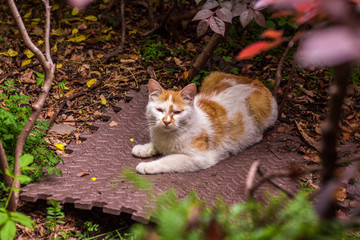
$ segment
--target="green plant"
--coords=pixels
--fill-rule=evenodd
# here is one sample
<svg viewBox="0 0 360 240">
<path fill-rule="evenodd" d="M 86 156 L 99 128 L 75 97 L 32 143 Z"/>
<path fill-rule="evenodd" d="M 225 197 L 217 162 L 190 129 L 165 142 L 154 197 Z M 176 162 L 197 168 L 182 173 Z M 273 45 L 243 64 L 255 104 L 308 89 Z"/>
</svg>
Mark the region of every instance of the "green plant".
<svg viewBox="0 0 360 240">
<path fill-rule="evenodd" d="M 201 81 L 208 75 L 211 73 L 210 72 L 206 70 L 202 69 L 204 70 L 200 70 L 198 75 L 195 76 L 191 82 L 191 83 L 195 83 L 198 87 L 199 86 L 201 85 Z"/>
<path fill-rule="evenodd" d="M 37 72 L 35 73 L 38 78 L 37 77 L 36 84 L 38 86 L 43 86 L 45 77 L 45 75 L 41 73 Z"/>
<path fill-rule="evenodd" d="M 307 197 L 307 193 L 302 191 L 296 195 L 294 199 L 290 200 L 286 198 L 285 194 L 281 194 L 276 196 L 269 196 L 266 204 L 259 203 L 254 200 L 229 206 L 220 199 L 215 206 L 210 208 L 205 206 L 203 202 L 199 200 L 196 194 L 192 193 L 182 200 L 178 199 L 174 191 L 167 191 L 156 198 L 156 208 L 152 214 L 154 221 L 158 224 L 153 228 L 149 228 L 143 225 L 136 224 L 130 229 L 136 239 L 147 239 L 151 237 L 157 239 L 181 240 L 190 239 L 207 239 L 254 240 L 272 239 L 279 240 L 318 239 L 344 239 L 347 235 L 345 226 L 341 222 L 336 220 L 328 221 L 320 221 L 316 213 L 310 203 Z M 127 172 L 124 176 L 132 176 L 129 180 L 135 183 L 138 187 L 142 186 L 149 190 L 149 183 L 145 184 L 143 179 L 136 178 Z"/>
<path fill-rule="evenodd" d="M 30 106 L 29 97 L 20 93 L 16 87 L 13 79 L 5 82 L 4 85 L 0 85 L 0 139 L 2 142 L 9 165 L 10 171 L 13 171 L 16 142 L 17 137 L 23 129 L 31 113 L 31 108 Z M 29 154 L 34 156 L 34 161 L 31 166 L 33 170 L 24 170 L 23 174 L 29 176 L 31 182 L 39 178 L 43 175 L 43 168 L 45 168 L 50 175 L 54 173 L 59 174 L 62 172 L 54 167 L 62 160 L 55 153 L 47 148 L 47 144 L 43 137 L 45 135 L 45 130 L 48 129 L 49 122 L 45 121 L 37 121 L 28 137 L 24 146 L 24 154 Z M 3 182 L 0 182 L 1 189 L 0 194 L 3 194 L 6 190 Z"/>
<path fill-rule="evenodd" d="M 352 83 L 356 86 L 360 86 L 360 67 L 354 67 L 351 72 L 351 77 Z"/>
<path fill-rule="evenodd" d="M 143 45 L 140 45 L 138 51 L 146 61 L 157 61 L 161 60 L 166 56 L 170 55 L 170 50 L 167 48 L 165 43 L 149 37 Z"/>
<path fill-rule="evenodd" d="M 45 225 L 48 229 L 50 231 L 56 231 L 57 225 L 60 224 L 64 224 L 65 222 L 61 220 L 65 218 L 65 214 L 64 214 L 61 209 L 63 207 L 60 205 L 61 203 L 50 199 L 49 201 L 52 206 L 48 207 L 47 210 L 47 221 Z"/>
<path fill-rule="evenodd" d="M 9 190 L 9 194 L 6 201 L 5 206 L 0 208 L 0 239 L 5 240 L 10 240 L 14 238 L 16 234 L 16 223 L 22 225 L 31 229 L 33 229 L 34 223 L 29 217 L 22 213 L 16 212 L 7 211 L 7 209 L 11 195 L 16 191 L 19 191 L 19 189 L 15 189 L 13 185 Z M 33 170 L 29 166 L 34 160 L 33 156 L 28 154 L 24 154 L 19 160 L 21 168 L 19 169 L 22 171 L 29 170 Z M 15 178 L 14 173 L 9 170 L 5 173 L 13 179 L 13 183 L 17 179 L 21 183 L 25 183 L 32 179 L 28 178 L 30 177 L 20 174 Z"/>
</svg>

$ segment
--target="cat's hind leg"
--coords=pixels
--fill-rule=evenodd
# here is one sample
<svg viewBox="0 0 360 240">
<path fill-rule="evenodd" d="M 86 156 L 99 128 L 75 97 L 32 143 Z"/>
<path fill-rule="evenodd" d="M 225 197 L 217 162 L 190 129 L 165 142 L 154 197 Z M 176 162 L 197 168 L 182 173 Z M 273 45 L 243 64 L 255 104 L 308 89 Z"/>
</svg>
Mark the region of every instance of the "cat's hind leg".
<svg viewBox="0 0 360 240">
<path fill-rule="evenodd" d="M 157 160 L 149 162 L 142 162 L 137 165 L 136 171 L 141 174 L 156 174 L 161 173 L 182 172 L 196 171 L 198 170 L 205 169 L 216 164 L 217 162 L 215 157 L 197 156 L 191 156 L 184 154 L 173 154 L 161 158 Z"/>
<path fill-rule="evenodd" d="M 156 150 L 151 142 L 143 145 L 138 145 L 134 146 L 132 150 L 132 154 L 137 157 L 144 158 L 152 157 L 153 156 L 157 154 L 157 150 Z"/>
</svg>

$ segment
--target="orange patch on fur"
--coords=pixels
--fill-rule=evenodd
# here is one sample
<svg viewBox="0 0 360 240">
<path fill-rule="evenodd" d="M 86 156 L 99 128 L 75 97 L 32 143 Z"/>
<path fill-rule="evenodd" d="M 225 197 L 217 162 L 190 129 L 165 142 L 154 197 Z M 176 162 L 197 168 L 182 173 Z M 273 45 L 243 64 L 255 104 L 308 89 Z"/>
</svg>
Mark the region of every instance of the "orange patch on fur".
<svg viewBox="0 0 360 240">
<path fill-rule="evenodd" d="M 158 100 L 161 102 L 165 102 L 169 100 L 171 95 L 171 101 L 175 104 L 180 108 L 182 108 L 182 106 L 186 105 L 186 101 L 181 97 L 180 92 L 178 92 L 170 90 L 164 90 L 160 96 L 159 96 Z"/>
<path fill-rule="evenodd" d="M 210 143 L 209 140 L 209 136 L 208 134 L 204 129 L 198 136 L 191 141 L 191 146 L 200 151 L 205 151 L 209 150 Z"/>
<path fill-rule="evenodd" d="M 229 120 L 227 126 L 226 124 L 227 131 L 229 134 L 230 140 L 234 142 L 236 142 L 240 139 L 244 132 L 243 116 L 241 112 L 237 113 Z"/>
<path fill-rule="evenodd" d="M 231 82 L 226 81 L 227 79 L 231 79 L 235 80 L 237 84 L 249 84 L 255 81 L 247 77 L 230 74 L 226 73 L 218 72 L 212 72 L 209 76 L 204 79 L 201 88 L 201 92 L 215 91 L 220 92 L 224 90 L 229 87 L 233 86 L 234 84 L 229 83 Z"/>
<path fill-rule="evenodd" d="M 248 99 L 248 104 L 250 113 L 255 119 L 258 125 L 261 126 L 267 119 L 271 114 L 272 108 L 271 104 L 272 96 L 268 89 L 264 86 L 263 86 L 261 82 L 262 87 L 259 87 L 253 90 Z"/>
<path fill-rule="evenodd" d="M 218 146 L 221 142 L 222 141 L 226 134 L 225 124 L 227 119 L 227 112 L 226 110 L 223 106 L 216 102 L 211 100 L 202 98 L 198 101 L 198 105 L 208 116 L 211 122 L 212 129 L 214 130 L 214 146 Z"/>
</svg>

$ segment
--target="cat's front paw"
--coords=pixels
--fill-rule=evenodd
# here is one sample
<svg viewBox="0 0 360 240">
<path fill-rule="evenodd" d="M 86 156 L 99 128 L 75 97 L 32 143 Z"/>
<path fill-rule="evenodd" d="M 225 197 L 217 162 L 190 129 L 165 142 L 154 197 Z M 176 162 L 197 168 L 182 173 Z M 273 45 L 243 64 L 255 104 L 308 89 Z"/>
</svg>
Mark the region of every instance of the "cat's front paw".
<svg viewBox="0 0 360 240">
<path fill-rule="evenodd" d="M 133 147 L 132 152 L 133 155 L 137 157 L 143 158 L 147 158 L 153 156 L 157 154 L 157 152 L 156 150 L 151 143 L 146 144 L 142 145 L 137 145 Z"/>
<path fill-rule="evenodd" d="M 159 173 L 158 169 L 153 165 L 156 165 L 152 162 L 142 162 L 138 164 L 136 168 L 136 171 L 141 174 L 154 174 Z"/>
</svg>

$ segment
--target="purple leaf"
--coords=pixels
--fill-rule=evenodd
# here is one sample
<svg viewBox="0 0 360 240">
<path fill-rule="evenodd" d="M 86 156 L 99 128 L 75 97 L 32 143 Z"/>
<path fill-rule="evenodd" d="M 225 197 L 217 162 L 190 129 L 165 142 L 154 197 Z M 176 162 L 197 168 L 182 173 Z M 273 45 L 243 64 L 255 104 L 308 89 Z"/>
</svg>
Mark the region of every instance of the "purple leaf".
<svg viewBox="0 0 360 240">
<path fill-rule="evenodd" d="M 240 16 L 246 9 L 247 11 L 247 5 L 243 3 L 236 3 L 232 9 L 233 16 L 236 17 Z"/>
<path fill-rule="evenodd" d="M 204 35 L 206 32 L 209 26 L 209 21 L 205 20 L 202 20 L 198 23 L 197 28 L 197 36 L 198 38 Z"/>
<path fill-rule="evenodd" d="M 317 67 L 334 66 L 347 62 L 353 61 L 360 58 L 360 36 L 352 29 L 343 26 L 334 27 L 310 32 L 301 43 L 296 55 L 299 63 L 306 67 L 313 66 Z"/>
<path fill-rule="evenodd" d="M 194 17 L 192 21 L 201 20 L 209 18 L 211 15 L 212 17 L 213 12 L 211 10 L 207 9 L 202 9 L 204 10 L 201 10 L 198 12 L 197 13 Z"/>
<path fill-rule="evenodd" d="M 265 18 L 263 14 L 259 11 L 254 11 L 253 16 L 254 14 L 254 19 L 257 24 L 265 28 L 266 26 Z"/>
<path fill-rule="evenodd" d="M 233 5 L 234 4 L 230 1 L 226 1 L 224 2 L 223 2 L 219 5 L 223 8 L 226 8 L 230 10 L 232 9 Z"/>
<path fill-rule="evenodd" d="M 197 5 L 203 0 L 195 0 L 195 1 Z"/>
<path fill-rule="evenodd" d="M 216 0 L 207 0 L 203 6 L 202 9 L 212 9 L 220 5 L 219 4 Z"/>
<path fill-rule="evenodd" d="M 252 10 L 246 8 L 246 10 L 244 10 L 240 16 L 240 21 L 243 27 L 247 26 L 253 18 L 253 15 Z"/>
<path fill-rule="evenodd" d="M 209 23 L 210 21 L 210 27 L 214 32 L 222 35 L 223 37 L 225 34 L 225 25 L 224 21 L 217 17 L 211 17 Z"/>
<path fill-rule="evenodd" d="M 221 9 L 217 9 L 216 12 L 217 17 L 218 17 L 225 22 L 231 23 L 232 21 L 233 15 L 231 11 L 232 10 L 230 10 L 226 8 L 219 8 Z"/>
</svg>

